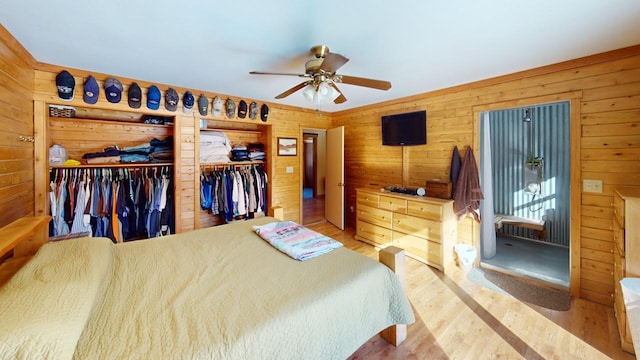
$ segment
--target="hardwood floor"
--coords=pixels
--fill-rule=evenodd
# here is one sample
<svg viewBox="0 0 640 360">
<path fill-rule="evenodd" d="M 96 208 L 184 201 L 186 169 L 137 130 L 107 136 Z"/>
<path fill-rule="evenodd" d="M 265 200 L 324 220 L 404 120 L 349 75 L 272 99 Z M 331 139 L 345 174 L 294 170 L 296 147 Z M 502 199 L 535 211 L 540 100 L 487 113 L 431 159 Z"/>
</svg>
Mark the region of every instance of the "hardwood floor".
<svg viewBox="0 0 640 360">
<path fill-rule="evenodd" d="M 303 199 L 303 225 L 307 225 L 320 222 L 325 220 L 325 205 L 324 196 L 317 198 L 309 198 Z"/>
<path fill-rule="evenodd" d="M 497 293 L 479 286 L 466 278 L 466 273 L 457 268 L 449 274 L 445 274 L 410 258 L 406 258 L 407 284 L 407 294 L 414 310 L 416 322 L 408 326 L 408 339 L 396 349 L 376 335 L 356 351 L 349 359 L 560 359 L 634 359 L 634 355 L 621 351 L 616 322 L 612 308 L 582 299 L 573 299 L 571 309 L 567 311 L 555 311 L 522 302 L 510 296 Z M 377 251 L 374 247 L 353 239 L 354 229 L 340 230 L 325 221 L 308 227 L 340 241 L 347 247 L 377 260 Z"/>
</svg>

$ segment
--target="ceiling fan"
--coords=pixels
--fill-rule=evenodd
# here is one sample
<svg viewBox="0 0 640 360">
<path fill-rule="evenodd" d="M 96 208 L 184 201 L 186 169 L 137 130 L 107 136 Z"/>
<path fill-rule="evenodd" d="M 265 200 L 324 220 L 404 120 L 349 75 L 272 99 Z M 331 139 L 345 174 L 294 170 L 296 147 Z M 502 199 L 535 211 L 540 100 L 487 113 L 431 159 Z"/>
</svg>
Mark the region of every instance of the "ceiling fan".
<svg viewBox="0 0 640 360">
<path fill-rule="evenodd" d="M 318 94 L 325 96 L 333 93 L 332 99 L 335 104 L 339 104 L 345 102 L 346 98 L 335 84 L 342 83 L 384 90 L 391 88 L 391 83 L 387 81 L 344 75 L 336 74 L 336 71 L 342 66 L 350 60 L 342 55 L 330 52 L 328 47 L 323 45 L 318 45 L 311 48 L 310 52 L 314 54 L 315 58 L 306 62 L 304 74 L 251 71 L 250 74 L 259 75 L 281 75 L 302 77 L 308 79 L 276 96 L 275 99 L 282 99 L 301 89 L 305 88 L 304 95 L 309 100 L 318 99 Z"/>
</svg>

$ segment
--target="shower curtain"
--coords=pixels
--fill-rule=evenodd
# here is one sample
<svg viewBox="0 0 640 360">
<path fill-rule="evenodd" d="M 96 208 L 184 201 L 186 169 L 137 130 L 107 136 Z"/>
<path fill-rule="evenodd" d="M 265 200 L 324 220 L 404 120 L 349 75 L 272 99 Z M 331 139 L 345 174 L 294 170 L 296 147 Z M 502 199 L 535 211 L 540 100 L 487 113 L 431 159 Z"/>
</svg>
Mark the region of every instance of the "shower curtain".
<svg viewBox="0 0 640 360">
<path fill-rule="evenodd" d="M 496 255 L 496 237 L 494 221 L 493 194 L 492 176 L 491 155 L 491 144 L 489 116 L 488 111 L 481 113 L 481 128 L 480 165 L 480 183 L 485 199 L 480 201 L 480 210 L 482 221 L 480 225 L 480 238 L 482 259 L 488 259 Z"/>
</svg>

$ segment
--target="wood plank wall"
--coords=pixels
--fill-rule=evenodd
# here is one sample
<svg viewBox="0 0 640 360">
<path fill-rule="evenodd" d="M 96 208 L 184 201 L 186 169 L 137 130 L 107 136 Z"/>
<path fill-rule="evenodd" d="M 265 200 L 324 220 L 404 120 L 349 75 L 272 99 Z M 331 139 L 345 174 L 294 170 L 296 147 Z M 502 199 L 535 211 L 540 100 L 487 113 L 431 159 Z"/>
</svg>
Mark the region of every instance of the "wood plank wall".
<svg viewBox="0 0 640 360">
<path fill-rule="evenodd" d="M 568 99 L 572 101 L 572 129 L 577 135 L 572 146 L 577 175 L 574 182 L 577 218 L 572 219 L 572 293 L 584 298 L 611 305 L 613 259 L 611 255 L 612 243 L 612 189 L 617 185 L 640 186 L 640 167 L 637 161 L 640 155 L 640 45 L 576 60 L 351 110 L 329 114 L 268 103 L 270 110 L 265 138 L 269 148 L 270 205 L 283 207 L 286 220 L 301 221 L 302 128 L 327 129 L 333 126 L 345 125 L 346 209 L 355 208 L 355 189 L 361 186 L 395 184 L 420 187 L 429 178 L 448 178 L 451 152 L 455 144 L 462 150 L 469 144 L 478 156 L 478 119 L 480 111 L 535 104 Z M 9 123 L 23 129 L 27 134 L 47 128 L 37 121 L 46 115 L 44 103 L 58 103 L 53 80 L 62 67 L 38 63 L 1 27 L 0 34 L 0 115 L 4 124 Z M 18 187 L 33 188 L 33 176 L 39 184 L 38 174 L 31 174 L 14 161 L 4 160 L 17 154 L 33 160 L 32 151 L 17 145 L 5 145 L 18 134 L 3 127 L 0 137 L 0 149 L 4 154 L 0 171 L 0 198 L 9 200 L 0 204 L 0 225 L 33 211 L 23 201 L 6 190 L 18 178 Z M 179 169 L 180 181 L 175 188 L 184 194 L 180 212 L 183 231 L 196 228 L 196 168 L 197 150 L 194 146 L 198 125 L 195 116 L 177 116 L 176 134 L 181 133 Z M 428 145 L 403 149 L 381 146 L 380 115 L 420 110 L 428 110 Z M 298 157 L 277 156 L 277 137 L 293 137 L 298 139 Z M 583 193 L 580 184 L 583 179 L 603 179 L 603 194 Z M 477 231 L 469 220 L 459 224 L 459 232 L 469 241 L 477 245 Z M 126 103 L 110 104 L 102 97 L 97 105 L 107 110 L 129 110 Z M 34 208 L 36 212 L 46 209 L 42 204 L 45 196 L 36 192 Z M 35 117 L 30 101 L 24 101 L 32 89 L 36 105 L 35 125 L 29 122 Z M 91 72 L 71 69 L 79 84 Z M 47 159 L 36 160 L 36 172 L 46 172 L 46 166 L 37 166 Z M 348 225 L 356 223 L 354 213 L 347 212 Z M 82 104 L 80 88 L 76 87 L 76 105 Z M 141 87 L 148 87 L 151 82 L 137 80 Z M 109 76 L 93 73 L 99 81 Z M 120 78 L 124 85 L 134 80 Z M 187 89 L 175 88 L 181 95 Z M 287 167 L 293 167 L 293 173 L 286 173 Z M 36 69 L 34 78 L 28 69 Z M 169 86 L 157 84 L 163 90 Z M 159 109 L 159 113 L 173 114 Z M 206 93 L 210 98 L 217 94 Z"/>
<path fill-rule="evenodd" d="M 34 142 L 18 140 L 22 137 L 31 139 L 34 135 L 33 114 L 34 110 L 32 99 L 34 78 L 32 69 L 35 63 L 33 58 L 11 35 L 1 24 L 0 26 L 0 126 L 2 130 L 0 134 L 0 215 L 0 227 L 5 225 L 23 216 L 33 215 L 34 187 L 34 170 L 33 166 L 34 152 Z"/>
<path fill-rule="evenodd" d="M 471 146 L 477 161 L 479 154 L 479 113 L 484 111 L 564 100 L 572 100 L 572 132 L 576 134 L 572 146 L 572 166 L 576 167 L 576 175 L 572 182 L 572 204 L 576 204 L 572 217 L 572 292 L 580 297 L 612 306 L 613 292 L 612 191 L 615 186 L 640 186 L 640 74 L 640 46 L 627 48 L 531 70 L 333 114 L 333 126 L 345 125 L 346 157 L 347 209 L 355 206 L 355 188 L 368 185 L 383 186 L 387 184 L 399 184 L 407 186 L 424 186 L 427 179 L 434 178 L 448 179 L 452 149 L 457 144 L 463 157 L 465 146 Z M 426 109 L 428 114 L 427 145 L 402 148 L 381 146 L 380 116 L 388 114 L 412 111 Z M 602 194 L 584 193 L 581 188 L 581 179 L 601 179 L 604 185 Z M 475 236 L 467 240 L 477 245 L 477 231 L 462 229 L 461 233 Z M 348 223 L 353 225 L 355 220 L 354 212 L 348 212 Z"/>
</svg>

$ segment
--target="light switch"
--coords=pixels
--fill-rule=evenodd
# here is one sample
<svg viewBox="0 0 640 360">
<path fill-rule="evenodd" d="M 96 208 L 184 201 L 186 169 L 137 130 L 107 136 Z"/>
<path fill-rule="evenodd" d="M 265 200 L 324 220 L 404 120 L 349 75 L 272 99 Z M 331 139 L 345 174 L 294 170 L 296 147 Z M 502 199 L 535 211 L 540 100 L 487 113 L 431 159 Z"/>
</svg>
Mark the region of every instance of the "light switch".
<svg viewBox="0 0 640 360">
<path fill-rule="evenodd" d="M 293 166 L 287 166 L 286 169 L 286 173 L 293 173 L 294 171 L 294 170 Z"/>
<path fill-rule="evenodd" d="M 598 193 L 602 193 L 603 189 L 603 184 L 602 180 L 583 179 L 583 191 L 585 192 Z"/>
</svg>

